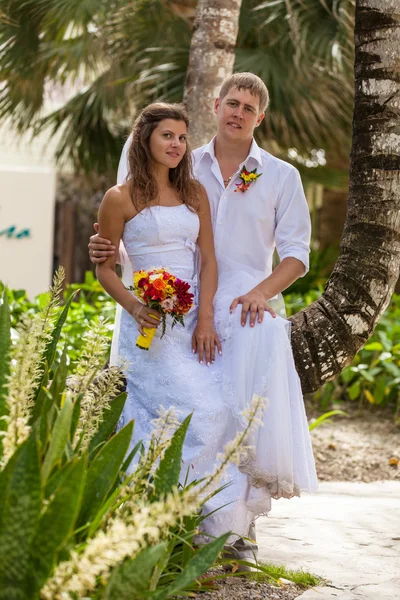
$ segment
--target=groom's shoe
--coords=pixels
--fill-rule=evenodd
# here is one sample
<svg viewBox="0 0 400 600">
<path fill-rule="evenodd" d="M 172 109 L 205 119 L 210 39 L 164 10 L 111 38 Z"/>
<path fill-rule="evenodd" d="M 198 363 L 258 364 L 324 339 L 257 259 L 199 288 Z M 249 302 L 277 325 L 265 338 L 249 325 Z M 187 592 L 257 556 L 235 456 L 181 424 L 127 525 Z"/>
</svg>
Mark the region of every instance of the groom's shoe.
<svg viewBox="0 0 400 600">
<path fill-rule="evenodd" d="M 229 560 L 229 563 L 223 564 L 224 571 L 247 572 L 257 571 L 256 564 L 257 566 L 258 546 L 254 541 L 250 539 L 239 538 L 234 544 L 225 547 L 222 555 L 224 560 Z M 244 561 L 249 564 L 240 564 L 239 561 Z"/>
</svg>

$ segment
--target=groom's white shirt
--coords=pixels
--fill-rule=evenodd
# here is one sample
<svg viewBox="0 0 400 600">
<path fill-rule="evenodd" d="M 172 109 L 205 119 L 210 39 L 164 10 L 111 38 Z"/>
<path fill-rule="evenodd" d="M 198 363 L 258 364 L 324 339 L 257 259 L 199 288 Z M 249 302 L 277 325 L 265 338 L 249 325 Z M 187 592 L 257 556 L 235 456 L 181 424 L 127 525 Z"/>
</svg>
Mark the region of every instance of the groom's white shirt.
<svg viewBox="0 0 400 600">
<path fill-rule="evenodd" d="M 240 182 L 239 176 L 232 178 L 226 189 L 214 151 L 215 137 L 208 144 L 193 151 L 194 165 L 194 175 L 205 188 L 209 199 L 213 224 L 217 259 L 220 260 L 228 255 L 230 259 L 266 275 L 271 274 L 273 253 L 275 245 L 281 260 L 287 257 L 295 257 L 304 264 L 306 273 L 309 266 L 309 258 L 311 227 L 309 211 L 299 173 L 295 167 L 273 156 L 258 146 L 254 138 L 247 159 L 239 166 L 238 174 L 243 165 L 249 170 L 257 169 L 257 173 L 263 173 L 245 192 L 235 192 L 236 184 Z M 127 153 L 131 142 L 130 135 L 124 146 L 119 164 L 117 180 L 119 184 L 125 181 L 128 173 Z"/>
<path fill-rule="evenodd" d="M 258 146 L 254 138 L 247 159 L 240 165 L 237 177 L 233 177 L 226 189 L 214 151 L 215 137 L 208 144 L 193 151 L 195 178 L 200 181 L 207 191 L 211 210 L 217 259 L 221 259 L 228 252 L 230 258 L 268 275 L 272 270 L 272 258 L 275 244 L 281 261 L 287 257 L 294 257 L 304 264 L 306 273 L 309 266 L 309 258 L 311 227 L 310 216 L 299 173 L 295 167 L 273 156 Z M 258 174 L 263 174 L 244 192 L 236 191 L 236 183 L 240 183 L 239 172 L 244 165 L 249 172 L 256 169 Z"/>
</svg>

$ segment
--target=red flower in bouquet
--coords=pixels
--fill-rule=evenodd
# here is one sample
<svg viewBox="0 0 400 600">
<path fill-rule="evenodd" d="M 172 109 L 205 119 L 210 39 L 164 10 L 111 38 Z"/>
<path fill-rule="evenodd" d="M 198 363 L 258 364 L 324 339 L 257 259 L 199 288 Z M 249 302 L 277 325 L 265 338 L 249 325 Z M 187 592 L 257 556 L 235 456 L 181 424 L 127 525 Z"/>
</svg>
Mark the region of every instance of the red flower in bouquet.
<svg viewBox="0 0 400 600">
<path fill-rule="evenodd" d="M 133 280 L 134 284 L 132 288 L 135 294 L 143 303 L 161 313 L 162 329 L 162 338 L 166 329 L 166 314 L 172 315 L 172 328 L 179 322 L 184 326 L 183 316 L 192 308 L 194 296 L 190 291 L 190 285 L 186 282 L 176 277 L 164 269 L 159 268 L 148 271 L 143 270 L 134 273 Z M 155 332 L 155 328 L 144 328 L 147 337 L 140 335 L 137 340 L 137 347 L 148 350 Z"/>
</svg>

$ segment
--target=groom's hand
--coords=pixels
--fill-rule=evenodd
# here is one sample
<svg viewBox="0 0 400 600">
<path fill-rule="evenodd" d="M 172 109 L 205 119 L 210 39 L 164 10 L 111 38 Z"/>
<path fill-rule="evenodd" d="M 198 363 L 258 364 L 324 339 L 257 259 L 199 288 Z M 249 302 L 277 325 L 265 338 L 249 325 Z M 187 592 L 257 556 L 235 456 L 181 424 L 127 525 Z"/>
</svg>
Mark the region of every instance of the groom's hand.
<svg viewBox="0 0 400 600">
<path fill-rule="evenodd" d="M 255 288 L 246 294 L 234 299 L 230 307 L 230 312 L 232 313 L 240 303 L 242 305 L 241 318 L 241 325 L 246 326 L 247 316 L 250 312 L 250 326 L 254 327 L 256 320 L 260 323 L 263 321 L 264 313 L 267 312 L 274 318 L 276 317 L 276 313 L 269 307 L 265 298 L 262 292 Z"/>
<path fill-rule="evenodd" d="M 95 264 L 99 264 L 105 261 L 107 257 L 115 254 L 115 246 L 112 245 L 110 240 L 103 238 L 99 237 L 98 232 L 97 234 L 99 228 L 98 223 L 94 223 L 93 227 L 95 228 L 96 234 L 90 237 L 90 241 L 88 245 L 89 251 L 89 256 L 91 261 Z"/>
</svg>

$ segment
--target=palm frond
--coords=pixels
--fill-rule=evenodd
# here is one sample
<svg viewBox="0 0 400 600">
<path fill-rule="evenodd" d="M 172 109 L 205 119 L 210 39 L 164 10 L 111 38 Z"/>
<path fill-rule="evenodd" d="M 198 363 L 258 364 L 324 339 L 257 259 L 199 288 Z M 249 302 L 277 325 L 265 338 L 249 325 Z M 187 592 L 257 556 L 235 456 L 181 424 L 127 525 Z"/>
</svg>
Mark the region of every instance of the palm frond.
<svg viewBox="0 0 400 600">
<path fill-rule="evenodd" d="M 22 129 L 34 126 L 35 133 L 48 126 L 53 133 L 63 132 L 57 152 L 59 161 L 69 159 L 78 170 L 109 169 L 115 166 L 122 142 L 138 108 L 158 98 L 168 101 L 182 100 L 189 53 L 192 21 L 181 7 L 185 4 L 171 0 L 64 0 L 9 0 L 0 23 L 0 119 L 11 118 L 15 128 Z M 243 0 L 236 54 L 235 70 L 248 70 L 258 74 L 266 83 L 271 93 L 271 108 L 258 133 L 259 140 L 282 148 L 295 147 L 302 153 L 314 147 L 323 147 L 332 152 L 347 154 L 351 120 L 353 43 L 351 30 L 354 13 L 354 0 L 268 0 Z M 49 89 L 59 91 L 62 107 L 43 118 L 43 106 Z"/>
</svg>

